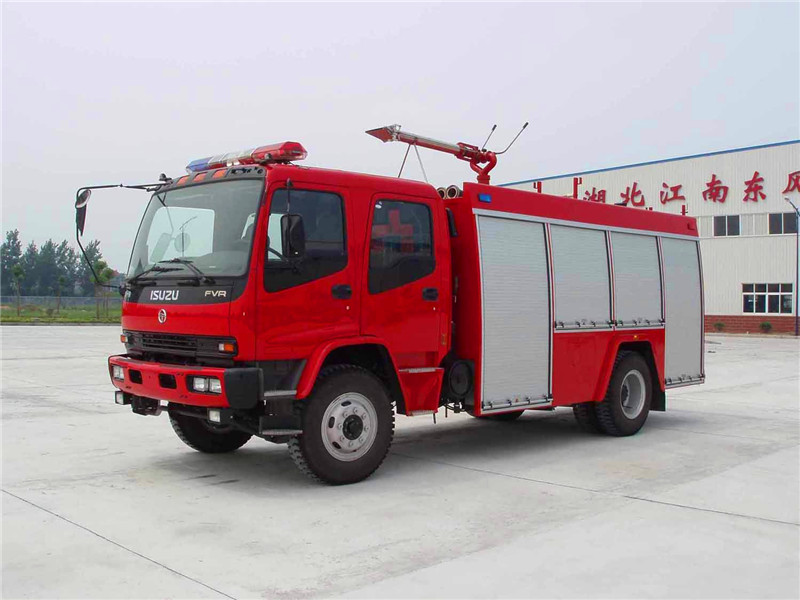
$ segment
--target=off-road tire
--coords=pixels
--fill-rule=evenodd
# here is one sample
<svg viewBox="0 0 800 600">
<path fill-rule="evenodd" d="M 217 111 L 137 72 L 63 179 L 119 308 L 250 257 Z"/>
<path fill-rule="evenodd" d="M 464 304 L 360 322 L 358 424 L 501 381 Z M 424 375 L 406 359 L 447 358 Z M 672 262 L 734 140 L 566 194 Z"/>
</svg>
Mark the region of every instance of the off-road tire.
<svg viewBox="0 0 800 600">
<path fill-rule="evenodd" d="M 249 441 L 251 434 L 225 426 L 218 426 L 203 419 L 170 412 L 169 417 L 172 428 L 180 439 L 188 446 L 198 451 L 206 453 L 225 453 L 235 451 Z"/>
<path fill-rule="evenodd" d="M 604 400 L 596 404 L 595 408 L 598 422 L 602 431 L 608 435 L 617 436 L 627 436 L 635 434 L 640 430 L 647 418 L 652 400 L 652 376 L 649 366 L 643 356 L 635 352 L 621 352 L 617 356 Z M 623 383 L 627 377 L 637 371 L 642 377 L 644 394 L 643 405 L 634 419 L 627 416 L 623 410 Z"/>
<path fill-rule="evenodd" d="M 580 429 L 589 433 L 596 433 L 601 432 L 601 428 L 596 411 L 596 402 L 585 402 L 583 403 L 573 405 L 573 414 Z"/>
<path fill-rule="evenodd" d="M 516 411 L 512 412 L 508 412 L 497 414 L 482 415 L 477 418 L 501 422 L 512 422 L 517 420 L 526 411 Z"/>
<path fill-rule="evenodd" d="M 291 439 L 288 444 L 291 458 L 300 470 L 313 479 L 326 483 L 336 485 L 355 483 L 368 477 L 381 465 L 388 453 L 394 435 L 395 417 L 393 406 L 386 388 L 379 378 L 364 368 L 353 365 L 335 365 L 322 370 L 309 397 L 296 403 L 301 417 L 303 433 Z M 327 449 L 323 440 L 322 421 L 328 407 L 341 396 L 348 393 L 361 394 L 375 409 L 377 428 L 372 444 L 363 456 L 348 462 L 338 459 Z"/>
</svg>

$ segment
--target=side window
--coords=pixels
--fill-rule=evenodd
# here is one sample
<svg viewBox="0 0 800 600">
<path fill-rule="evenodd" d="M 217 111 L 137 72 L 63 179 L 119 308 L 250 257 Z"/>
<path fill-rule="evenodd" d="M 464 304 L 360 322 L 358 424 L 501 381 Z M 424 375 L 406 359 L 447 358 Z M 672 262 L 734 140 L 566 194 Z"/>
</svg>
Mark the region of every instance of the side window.
<svg viewBox="0 0 800 600">
<path fill-rule="evenodd" d="M 375 205 L 371 233 L 368 284 L 369 293 L 375 294 L 390 290 L 412 282 L 432 273 L 436 267 L 433 252 L 431 215 L 430 210 L 425 204 L 390 200 L 379 200 Z"/>
<path fill-rule="evenodd" d="M 265 289 L 271 293 L 306 283 L 338 272 L 346 266 L 347 260 L 344 210 L 342 198 L 338 195 L 333 193 L 293 189 L 291 193 L 291 206 L 287 202 L 287 190 L 281 189 L 275 191 L 272 197 L 268 223 L 268 245 L 273 251 L 267 250 L 264 281 Z M 280 256 L 282 245 L 280 222 L 281 217 L 289 212 L 301 215 L 306 235 L 306 252 L 304 258 L 298 263 L 291 263 Z"/>
</svg>

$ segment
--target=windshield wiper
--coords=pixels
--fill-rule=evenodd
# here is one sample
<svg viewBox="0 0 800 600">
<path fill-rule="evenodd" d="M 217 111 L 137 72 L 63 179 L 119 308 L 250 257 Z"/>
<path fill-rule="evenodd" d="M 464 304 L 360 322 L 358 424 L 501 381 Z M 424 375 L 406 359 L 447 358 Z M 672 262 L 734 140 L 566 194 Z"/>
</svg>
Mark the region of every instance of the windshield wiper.
<svg viewBox="0 0 800 600">
<path fill-rule="evenodd" d="M 197 277 L 198 283 L 206 283 L 211 285 L 215 285 L 215 280 L 203 272 L 189 259 L 178 257 L 172 259 L 159 261 L 159 263 L 176 263 L 184 265 L 194 272 Z"/>
<path fill-rule="evenodd" d="M 162 267 L 157 264 L 146 269 L 140 273 L 130 278 L 125 281 L 125 285 L 135 284 L 140 283 L 140 279 L 145 275 L 154 272 L 160 273 L 174 271 L 178 271 L 181 269 L 175 268 Z"/>
</svg>

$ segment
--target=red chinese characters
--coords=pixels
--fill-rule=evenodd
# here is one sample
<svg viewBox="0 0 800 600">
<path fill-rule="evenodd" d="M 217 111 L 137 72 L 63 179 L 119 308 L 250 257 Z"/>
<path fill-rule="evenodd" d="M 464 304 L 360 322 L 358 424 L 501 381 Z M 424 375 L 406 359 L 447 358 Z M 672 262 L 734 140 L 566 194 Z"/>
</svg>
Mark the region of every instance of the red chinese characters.
<svg viewBox="0 0 800 600">
<path fill-rule="evenodd" d="M 591 191 L 585 190 L 583 199 L 587 201 L 606 203 L 606 190 L 597 190 L 594 186 Z"/>
<path fill-rule="evenodd" d="M 723 185 L 721 180 L 717 179 L 716 174 L 712 174 L 711 181 L 707 182 L 707 189 L 703 191 L 703 197 L 705 201 L 711 200 L 714 202 L 725 203 L 729 189 L 728 186 Z"/>
<path fill-rule="evenodd" d="M 625 205 L 631 204 L 636 207 L 644 206 L 646 201 L 641 191 L 637 189 L 638 182 L 633 182 L 633 185 L 626 187 L 626 191 L 620 194 L 620 196 L 623 200 Z"/>
<path fill-rule="evenodd" d="M 796 171 L 789 174 L 788 177 L 787 187 L 783 191 L 783 193 L 800 192 L 800 171 Z"/>
<path fill-rule="evenodd" d="M 763 185 L 761 185 L 764 181 L 763 177 L 759 176 L 758 171 L 755 171 L 751 180 L 745 181 L 745 195 L 743 199 L 744 202 L 751 201 L 756 202 L 760 199 L 763 200 L 767 197 L 763 192 Z"/>
<path fill-rule="evenodd" d="M 680 201 L 685 202 L 686 198 L 680 193 L 682 186 L 682 184 L 670 186 L 666 183 L 662 183 L 663 190 L 659 192 L 661 204 L 665 204 L 672 201 Z"/>
</svg>

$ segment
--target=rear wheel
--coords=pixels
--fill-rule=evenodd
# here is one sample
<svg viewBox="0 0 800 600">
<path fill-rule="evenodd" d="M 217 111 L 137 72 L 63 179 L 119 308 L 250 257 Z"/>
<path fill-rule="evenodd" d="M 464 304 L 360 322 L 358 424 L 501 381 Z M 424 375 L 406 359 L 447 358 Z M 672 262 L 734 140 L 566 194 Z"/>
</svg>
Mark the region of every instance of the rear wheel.
<svg viewBox="0 0 800 600">
<path fill-rule="evenodd" d="M 605 398 L 602 402 L 596 404 L 597 419 L 602 430 L 609 435 L 620 436 L 632 435 L 640 430 L 647 418 L 652 400 L 652 378 L 648 364 L 640 354 L 631 352 L 623 352 L 618 355 Z"/>
<path fill-rule="evenodd" d="M 247 433 L 228 426 L 223 426 L 215 424 L 203 419 L 170 412 L 169 417 L 173 430 L 184 443 L 196 450 L 206 453 L 222 453 L 231 452 L 243 446 L 252 436 Z"/>
<path fill-rule="evenodd" d="M 591 433 L 596 433 L 601 431 L 595 407 L 595 402 L 587 402 L 573 405 L 573 414 L 580 428 L 585 431 Z"/>
<path fill-rule="evenodd" d="M 353 365 L 338 365 L 325 369 L 321 374 L 310 397 L 301 403 L 303 434 L 289 441 L 290 455 L 299 469 L 311 477 L 332 484 L 344 484 L 357 482 L 371 475 L 380 465 L 387 455 L 394 434 L 394 411 L 386 389 L 380 380 L 367 370 Z"/>
</svg>

